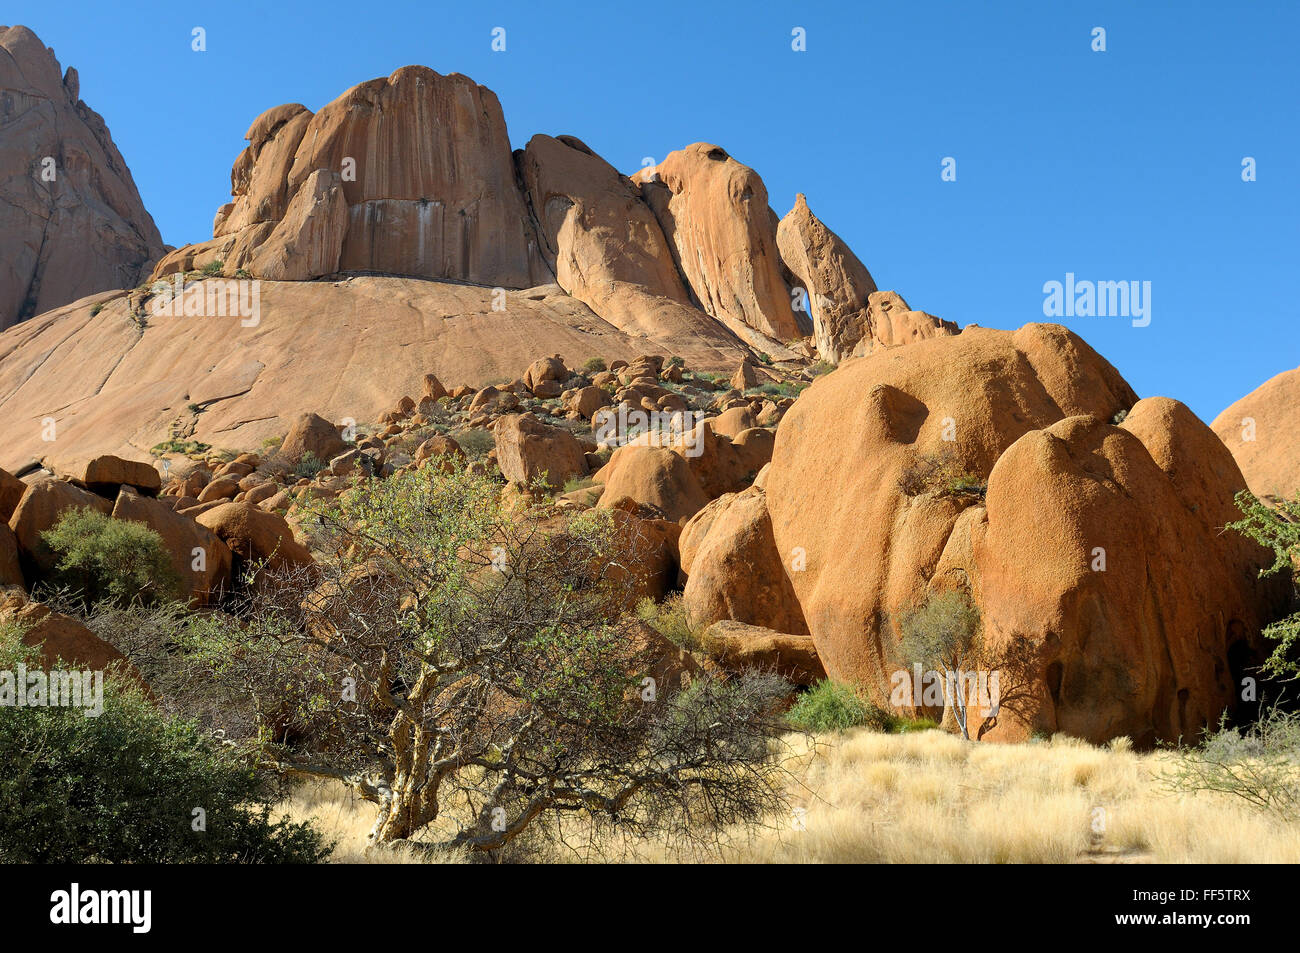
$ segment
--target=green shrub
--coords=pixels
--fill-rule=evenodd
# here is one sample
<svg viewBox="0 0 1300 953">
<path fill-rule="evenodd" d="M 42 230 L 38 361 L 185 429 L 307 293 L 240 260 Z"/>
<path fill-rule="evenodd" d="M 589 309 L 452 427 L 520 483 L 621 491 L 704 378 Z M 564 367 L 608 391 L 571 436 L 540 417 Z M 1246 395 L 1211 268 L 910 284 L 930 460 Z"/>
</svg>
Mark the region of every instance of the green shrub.
<svg viewBox="0 0 1300 953">
<path fill-rule="evenodd" d="M 211 277 L 222 276 L 224 268 L 224 261 L 214 261 L 203 267 L 202 272 L 205 276 Z"/>
<path fill-rule="evenodd" d="M 586 361 L 583 366 L 583 371 L 588 374 L 594 374 L 607 370 L 606 362 L 601 357 L 593 357 Z"/>
<path fill-rule="evenodd" d="M 685 366 L 685 362 L 683 358 L 679 356 L 671 356 L 667 362 L 667 366 Z"/>
<path fill-rule="evenodd" d="M 91 317 L 95 317 L 102 311 L 104 306 L 101 302 L 91 307 L 90 313 Z"/>
<path fill-rule="evenodd" d="M 673 644 L 688 650 L 699 650 L 702 646 L 700 636 L 690 624 L 680 593 L 670 593 L 661 604 L 648 597 L 641 599 L 636 606 L 636 614 L 639 619 L 652 627 Z"/>
<path fill-rule="evenodd" d="M 1243 534 L 1274 553 L 1274 563 L 1260 572 L 1261 577 L 1285 572 L 1291 575 L 1292 605 L 1300 604 L 1300 545 L 1300 496 L 1292 500 L 1276 499 L 1271 506 L 1246 490 L 1237 492 L 1234 501 L 1244 518 L 1227 524 L 1226 528 Z M 1261 633 L 1277 643 L 1263 667 L 1264 674 L 1286 679 L 1300 677 L 1300 610 L 1265 626 Z"/>
<path fill-rule="evenodd" d="M 53 584 L 76 591 L 88 602 L 107 600 L 117 604 L 141 603 L 146 604 L 176 596 L 179 591 L 179 580 L 161 536 L 143 524 L 126 520 L 115 520 L 94 509 L 80 507 L 64 510 L 54 526 L 40 535 L 58 558 Z"/>
<path fill-rule="evenodd" d="M 810 365 L 809 372 L 814 376 L 820 376 L 831 372 L 836 369 L 836 365 L 821 359 Z"/>
<path fill-rule="evenodd" d="M 311 826 L 271 817 L 284 792 L 232 751 L 190 722 L 167 717 L 134 689 L 108 677 L 103 684 L 103 712 L 89 718 L 85 709 L 67 706 L 5 708 L 0 721 L 0 831 L 0 863 L 253 863 L 320 862 L 333 850 Z M 34 654 L 19 643 L 12 630 L 0 635 L 0 666 L 12 670 L 18 662 L 38 664 Z"/>
<path fill-rule="evenodd" d="M 483 428 L 476 428 L 464 431 L 455 434 L 454 438 L 466 454 L 468 459 L 480 459 L 484 457 L 495 448 L 495 439 L 490 431 Z"/>
<path fill-rule="evenodd" d="M 294 467 L 294 474 L 300 479 L 313 479 L 326 465 L 324 461 L 319 460 L 313 451 L 307 449 Z"/>
<path fill-rule="evenodd" d="M 894 719 L 889 713 L 862 699 L 851 685 L 826 679 L 819 682 L 801 696 L 787 714 L 788 721 L 797 728 L 815 733 L 840 732 L 859 726 L 866 726 L 879 731 L 890 731 L 894 725 Z"/>
</svg>

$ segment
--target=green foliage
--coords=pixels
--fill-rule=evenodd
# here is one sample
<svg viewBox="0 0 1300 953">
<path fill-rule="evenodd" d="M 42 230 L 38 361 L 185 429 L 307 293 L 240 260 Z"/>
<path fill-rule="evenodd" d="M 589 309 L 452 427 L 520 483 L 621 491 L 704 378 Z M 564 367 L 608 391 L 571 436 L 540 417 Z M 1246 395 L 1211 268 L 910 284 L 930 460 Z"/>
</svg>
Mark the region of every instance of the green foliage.
<svg viewBox="0 0 1300 953">
<path fill-rule="evenodd" d="M 595 486 L 595 482 L 590 476 L 582 477 L 570 477 L 565 483 L 562 492 L 566 494 L 585 489 L 590 489 Z"/>
<path fill-rule="evenodd" d="M 602 372 L 608 369 L 606 363 L 601 357 L 592 357 L 583 364 L 582 370 L 587 374 L 593 374 Z"/>
<path fill-rule="evenodd" d="M 756 356 L 761 363 L 771 365 L 772 361 L 770 354 L 763 352 L 758 352 Z"/>
<path fill-rule="evenodd" d="M 685 362 L 683 358 L 679 356 L 671 356 L 667 362 L 667 366 L 685 366 Z"/>
<path fill-rule="evenodd" d="M 4 708 L 0 721 L 0 825 L 0 863 L 320 863 L 332 849 L 312 827 L 272 817 L 284 794 L 250 763 L 188 721 L 169 718 L 130 685 L 108 677 L 103 681 L 103 712 L 89 718 L 85 709 L 72 707 Z M 0 639 L 0 668 L 12 670 L 19 661 L 35 665 L 35 657 L 10 633 Z M 202 808 L 204 830 L 194 830 L 196 808 Z"/>
<path fill-rule="evenodd" d="M 814 376 L 821 376 L 835 370 L 837 366 L 820 358 L 809 367 L 809 372 Z"/>
<path fill-rule="evenodd" d="M 53 583 L 79 593 L 87 601 L 107 600 L 120 605 L 135 602 L 146 604 L 175 596 L 179 590 L 179 580 L 161 536 L 143 524 L 126 520 L 115 520 L 89 507 L 66 509 L 52 528 L 40 534 L 59 559 Z"/>
<path fill-rule="evenodd" d="M 649 597 L 641 599 L 636 606 L 636 614 L 639 619 L 652 627 L 672 643 L 681 648 L 694 651 L 702 649 L 701 636 L 691 624 L 684 606 L 681 593 L 671 593 L 660 603 Z"/>
<path fill-rule="evenodd" d="M 483 428 L 476 428 L 455 433 L 454 438 L 470 460 L 481 459 L 495 448 L 495 439 L 491 432 Z"/>
<path fill-rule="evenodd" d="M 319 460 L 313 451 L 307 450 L 303 454 L 299 461 L 295 464 L 293 472 L 300 479 L 313 479 L 327 464 L 323 461 Z"/>
<path fill-rule="evenodd" d="M 964 589 L 930 594 L 918 604 L 903 612 L 899 620 L 901 657 L 907 662 L 940 671 L 959 670 L 977 658 L 981 642 L 981 621 L 979 612 Z"/>
<path fill-rule="evenodd" d="M 1120 409 L 1111 418 L 1111 424 L 1117 426 L 1123 423 L 1126 419 L 1129 413 L 1128 409 Z"/>
<path fill-rule="evenodd" d="M 174 453 L 189 456 L 194 456 L 206 453 L 212 449 L 210 444 L 192 440 L 182 440 L 178 438 L 173 438 L 167 441 L 161 442 L 153 446 L 150 451 L 154 456 L 161 456 L 168 453 Z"/>
<path fill-rule="evenodd" d="M 224 261 L 214 261 L 203 267 L 202 272 L 204 276 L 211 277 L 222 276 L 224 268 Z"/>
<path fill-rule="evenodd" d="M 853 687 L 845 683 L 826 679 L 819 682 L 801 696 L 787 714 L 788 721 L 797 728 L 816 733 L 841 732 L 857 727 L 866 726 L 878 731 L 889 731 L 895 722 L 890 714 L 863 699 Z"/>
<path fill-rule="evenodd" d="M 1226 528 L 1237 531 L 1272 551 L 1274 555 L 1274 564 L 1261 571 L 1262 577 L 1288 571 L 1292 573 L 1293 597 L 1300 592 L 1300 573 L 1296 570 L 1300 563 L 1300 498 L 1293 500 L 1278 500 L 1274 506 L 1268 505 L 1244 489 L 1235 496 L 1235 503 L 1244 515 L 1242 519 L 1227 524 Z M 1285 678 L 1300 677 L 1300 665 L 1295 658 L 1300 644 L 1300 612 L 1296 612 L 1265 627 L 1262 635 L 1278 643 L 1263 667 L 1265 674 Z"/>
<path fill-rule="evenodd" d="M 91 317 L 95 317 L 102 311 L 104 306 L 101 302 L 91 307 L 90 313 Z"/>
</svg>

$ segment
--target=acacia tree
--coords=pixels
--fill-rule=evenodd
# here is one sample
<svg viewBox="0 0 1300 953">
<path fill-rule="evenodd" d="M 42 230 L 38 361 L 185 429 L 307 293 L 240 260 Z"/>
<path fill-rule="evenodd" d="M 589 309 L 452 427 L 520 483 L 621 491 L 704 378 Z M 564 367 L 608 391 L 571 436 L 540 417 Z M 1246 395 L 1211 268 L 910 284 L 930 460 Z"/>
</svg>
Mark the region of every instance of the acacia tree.
<svg viewBox="0 0 1300 953">
<path fill-rule="evenodd" d="M 313 568 L 263 574 L 236 615 L 212 617 L 194 645 L 211 672 L 239 687 L 285 768 L 341 778 L 380 808 L 372 839 L 392 843 L 426 832 L 421 843 L 485 851 L 502 847 L 539 820 L 581 814 L 636 836 L 652 833 L 678 838 L 716 837 L 726 824 L 755 824 L 783 805 L 786 776 L 773 756 L 784 684 L 770 675 L 717 680 L 629 614 L 636 592 L 639 542 L 616 530 L 611 512 L 591 510 L 575 515 L 523 499 L 503 506 L 497 483 L 431 466 L 382 481 L 366 481 L 316 510 L 306 524 L 326 559 Z"/>
<path fill-rule="evenodd" d="M 1292 575 L 1292 604 L 1300 594 L 1300 499 L 1274 501 L 1272 505 L 1267 504 L 1248 491 L 1243 490 L 1236 495 L 1234 501 L 1243 514 L 1242 519 L 1227 524 L 1226 528 L 1239 532 L 1271 550 L 1275 557 L 1272 565 L 1262 570 L 1260 576 L 1266 576 L 1289 571 Z M 1262 668 L 1267 675 L 1290 679 L 1300 677 L 1300 664 L 1296 660 L 1296 649 L 1300 642 L 1300 610 L 1264 627 L 1262 634 L 1278 643 Z"/>
</svg>

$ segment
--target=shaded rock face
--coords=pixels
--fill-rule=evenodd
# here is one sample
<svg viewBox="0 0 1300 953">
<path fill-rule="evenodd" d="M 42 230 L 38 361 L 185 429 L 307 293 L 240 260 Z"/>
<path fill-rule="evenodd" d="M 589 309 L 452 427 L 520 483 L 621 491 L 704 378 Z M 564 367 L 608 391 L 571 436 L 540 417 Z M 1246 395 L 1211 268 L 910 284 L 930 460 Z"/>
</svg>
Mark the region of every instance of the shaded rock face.
<svg viewBox="0 0 1300 953">
<path fill-rule="evenodd" d="M 781 275 L 774 216 L 761 177 L 713 144 L 697 143 L 670 154 L 656 166 L 639 171 L 634 177 L 674 252 L 674 258 L 696 299 L 709 315 L 733 320 L 784 343 L 801 336 L 792 308 L 791 295 Z"/>
<path fill-rule="evenodd" d="M 1141 401 L 1111 366 L 1065 328 L 1031 324 L 1015 332 L 974 329 L 853 360 L 813 385 L 782 419 L 765 485 L 775 544 L 828 674 L 862 683 L 883 703 L 889 699 L 891 674 L 910 665 L 900 652 L 899 616 L 933 593 L 964 588 L 981 612 L 987 641 L 995 651 L 1027 646 L 1026 696 L 993 725 L 972 724 L 991 739 L 1018 740 L 1036 730 L 1062 730 L 1097 742 L 1125 733 L 1141 744 L 1188 735 L 1237 704 L 1236 673 L 1257 654 L 1259 629 L 1275 609 L 1275 594 L 1255 578 L 1266 554 L 1215 529 L 1232 517 L 1232 495 L 1244 484 L 1230 457 L 1201 422 L 1175 401 Z M 987 486 L 986 497 L 952 490 L 962 472 Z M 1121 409 L 1131 411 L 1121 427 L 1109 423 Z M 936 471 L 922 465 L 946 460 Z"/>
<path fill-rule="evenodd" d="M 232 169 L 232 201 L 218 211 L 211 241 L 177 250 L 159 263 L 155 278 L 222 260 L 227 272 L 242 268 L 255 277 L 305 279 L 341 271 L 362 271 L 459 281 L 518 290 L 551 281 L 515 170 L 499 100 L 492 92 L 457 73 L 445 76 L 425 67 L 410 66 L 354 87 L 313 115 L 298 103 L 273 108 L 258 118 L 246 133 L 249 144 Z"/>
<path fill-rule="evenodd" d="M 137 286 L 165 250 L 158 230 L 144 207 L 130 173 L 102 118 L 80 100 L 77 71 L 70 67 L 64 75 L 54 54 L 26 26 L 0 27 L 0 329 L 105 289 Z"/>
<path fill-rule="evenodd" d="M 1296 424 L 1300 413 L 1300 367 L 1277 375 L 1221 412 L 1212 423 L 1212 428 L 1232 453 L 1250 488 L 1256 495 L 1293 499 L 1300 490 L 1300 427 Z"/>
</svg>

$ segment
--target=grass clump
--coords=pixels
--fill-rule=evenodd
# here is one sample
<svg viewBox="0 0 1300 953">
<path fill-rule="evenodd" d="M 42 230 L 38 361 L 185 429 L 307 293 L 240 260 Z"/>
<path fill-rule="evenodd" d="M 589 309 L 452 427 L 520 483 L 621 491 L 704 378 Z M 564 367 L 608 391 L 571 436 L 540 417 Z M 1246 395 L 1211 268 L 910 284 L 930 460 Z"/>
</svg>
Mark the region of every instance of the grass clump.
<svg viewBox="0 0 1300 953">
<path fill-rule="evenodd" d="M 815 733 L 840 733 L 856 727 L 866 726 L 878 731 L 890 731 L 894 726 L 894 719 L 889 713 L 863 699 L 855 689 L 846 683 L 825 679 L 815 684 L 810 690 L 803 694 L 787 714 L 787 720 L 796 728 Z"/>
</svg>

